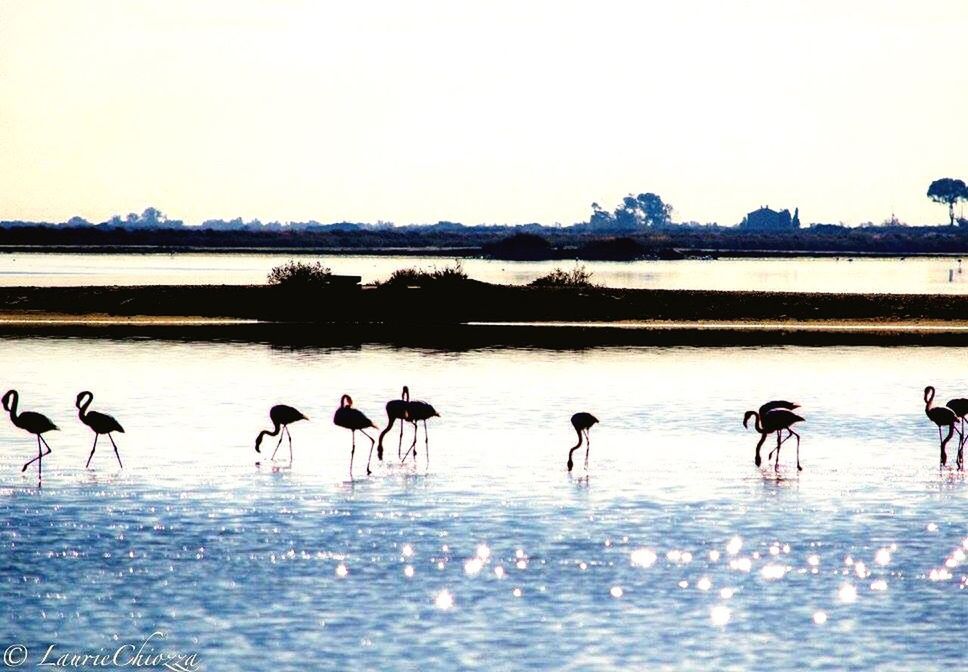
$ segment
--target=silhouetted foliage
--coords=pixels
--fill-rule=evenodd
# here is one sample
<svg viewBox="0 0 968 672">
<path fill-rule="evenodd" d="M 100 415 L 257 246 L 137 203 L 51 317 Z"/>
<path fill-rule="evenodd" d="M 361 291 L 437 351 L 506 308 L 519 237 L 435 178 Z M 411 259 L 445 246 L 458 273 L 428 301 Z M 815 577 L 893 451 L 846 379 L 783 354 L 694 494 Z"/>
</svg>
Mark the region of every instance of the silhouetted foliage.
<svg viewBox="0 0 968 672">
<path fill-rule="evenodd" d="M 439 269 L 435 266 L 430 270 L 411 268 L 395 270 L 387 280 L 377 284 L 381 286 L 401 286 L 424 287 L 432 285 L 460 283 L 466 281 L 468 277 L 462 266 L 460 260 L 455 260 L 454 266 Z"/>
<path fill-rule="evenodd" d="M 565 271 L 560 268 L 556 268 L 551 272 L 532 281 L 528 286 L 537 287 L 580 288 L 588 288 L 596 286 L 591 281 L 592 273 L 588 271 L 584 266 L 577 266 L 570 271 Z"/>
<path fill-rule="evenodd" d="M 932 200 L 940 204 L 948 204 L 949 212 L 950 225 L 954 225 L 955 220 L 954 211 L 954 206 L 957 201 L 962 200 L 968 201 L 968 187 L 965 182 L 959 179 L 949 178 L 941 178 L 931 183 L 927 192 L 927 196 Z"/>
<path fill-rule="evenodd" d="M 491 243 L 486 243 L 482 246 L 483 252 L 492 258 L 512 260 L 541 260 L 553 258 L 554 254 L 554 247 L 544 238 L 532 233 L 518 233 L 510 237 Z"/>
<path fill-rule="evenodd" d="M 273 268 L 270 272 L 267 279 L 269 284 L 287 288 L 310 288 L 327 286 L 331 279 L 331 269 L 322 266 L 320 262 L 309 263 L 290 260 L 285 264 Z"/>
<path fill-rule="evenodd" d="M 620 237 L 601 240 L 594 240 L 584 244 L 578 250 L 577 257 L 582 259 L 589 260 L 628 261 L 646 258 L 649 249 L 640 242 L 628 237 Z"/>
<path fill-rule="evenodd" d="M 617 207 L 613 214 L 609 214 L 596 203 L 592 204 L 592 215 L 589 221 L 589 226 L 594 230 L 633 231 L 648 227 L 661 227 L 671 225 L 672 206 L 663 202 L 661 198 L 656 193 L 641 193 L 636 196 L 630 194 L 623 199 L 622 204 Z"/>
</svg>

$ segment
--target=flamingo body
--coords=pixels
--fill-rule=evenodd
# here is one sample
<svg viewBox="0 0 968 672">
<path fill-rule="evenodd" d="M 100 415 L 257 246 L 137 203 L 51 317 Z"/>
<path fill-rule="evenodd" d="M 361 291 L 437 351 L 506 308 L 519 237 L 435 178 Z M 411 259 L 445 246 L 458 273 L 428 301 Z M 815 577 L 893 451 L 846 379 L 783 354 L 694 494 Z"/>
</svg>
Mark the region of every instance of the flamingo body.
<svg viewBox="0 0 968 672">
<path fill-rule="evenodd" d="M 586 412 L 580 412 L 574 414 L 571 418 L 571 423 L 578 436 L 578 443 L 570 449 L 566 466 L 569 472 L 573 469 L 573 453 L 580 448 L 584 439 L 586 446 L 586 450 L 585 467 L 588 468 L 588 460 L 590 448 L 590 440 L 589 431 L 591 427 L 600 421 L 593 415 Z"/>
<path fill-rule="evenodd" d="M 272 406 L 269 413 L 270 420 L 273 424 L 273 431 L 264 430 L 258 434 L 255 443 L 255 451 L 261 453 L 261 443 L 264 436 L 274 436 L 279 435 L 279 440 L 271 458 L 269 459 L 274 459 L 283 439 L 281 432 L 288 437 L 290 453 L 290 462 L 292 459 L 292 440 L 288 425 L 301 420 L 309 420 L 306 416 L 293 407 L 282 404 Z"/>
<path fill-rule="evenodd" d="M 93 401 L 94 395 L 89 391 L 83 391 L 77 395 L 76 402 L 79 419 L 95 433 L 95 440 L 85 468 L 89 466 L 95 452 L 98 439 L 100 435 L 107 435 L 112 444 L 120 467 L 123 468 L 117 445 L 110 433 L 115 431 L 124 433 L 124 429 L 114 417 L 100 412 L 87 410 Z"/>
<path fill-rule="evenodd" d="M 958 415 L 950 408 L 946 406 L 933 406 L 933 401 L 936 393 L 934 386 L 927 386 L 924 391 L 925 412 L 927 416 L 938 428 L 940 447 L 940 469 L 946 465 L 946 445 L 950 440 L 955 430 L 955 426 L 958 420 Z M 947 435 L 942 439 L 942 427 L 949 427 Z"/>
<path fill-rule="evenodd" d="M 769 402 L 763 406 L 768 408 L 773 404 L 772 410 L 762 413 L 755 411 L 747 411 L 744 415 L 743 423 L 746 428 L 750 419 L 754 419 L 754 428 L 762 435 L 755 448 L 754 463 L 758 468 L 761 464 L 760 450 L 767 437 L 773 432 L 777 432 L 777 445 L 771 455 L 776 451 L 776 459 L 773 470 L 778 471 L 779 455 L 780 446 L 785 439 L 781 440 L 780 432 L 785 429 L 790 433 L 787 438 L 792 435 L 797 437 L 797 470 L 802 471 L 799 459 L 799 450 L 800 436 L 792 429 L 792 425 L 806 420 L 785 407 L 775 406 L 775 404 L 781 403 L 786 404 L 790 402 Z"/>
<path fill-rule="evenodd" d="M 59 429 L 51 420 L 42 414 L 36 412 L 28 411 L 17 414 L 19 395 L 17 391 L 11 389 L 6 392 L 0 402 L 5 410 L 9 412 L 10 419 L 15 426 L 37 436 L 38 455 L 24 464 L 21 471 L 26 471 L 28 466 L 34 462 L 38 462 L 38 485 L 42 479 L 42 458 L 53 451 L 42 436 L 45 433 Z M 47 449 L 46 453 L 42 451 L 42 444 Z"/>
<path fill-rule="evenodd" d="M 353 458 L 355 454 L 355 431 L 360 431 L 372 442 L 367 464 L 367 475 L 371 473 L 370 466 L 375 440 L 364 430 L 376 427 L 368 417 L 360 411 L 352 407 L 352 398 L 347 394 L 343 394 L 340 401 L 340 406 L 334 413 L 333 421 L 335 425 L 351 430 L 352 441 L 350 467 L 350 476 L 352 480 L 352 472 Z"/>
</svg>

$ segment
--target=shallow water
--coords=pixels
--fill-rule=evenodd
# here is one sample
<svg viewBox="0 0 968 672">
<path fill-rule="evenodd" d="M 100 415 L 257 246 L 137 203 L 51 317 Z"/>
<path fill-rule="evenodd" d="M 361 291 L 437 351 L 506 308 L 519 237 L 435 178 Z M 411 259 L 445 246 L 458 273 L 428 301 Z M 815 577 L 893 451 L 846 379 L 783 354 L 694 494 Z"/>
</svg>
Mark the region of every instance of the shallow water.
<svg viewBox="0 0 968 672">
<path fill-rule="evenodd" d="M 949 257 L 871 258 L 836 258 L 790 258 L 615 262 L 582 262 L 597 283 L 618 288 L 755 290 L 814 292 L 968 294 L 968 274 L 964 274 L 961 259 Z M 273 267 L 287 262 L 293 255 L 279 254 L 88 254 L 0 253 L 0 286 L 140 285 L 145 284 L 262 284 Z M 361 275 L 364 284 L 385 280 L 397 269 L 414 267 L 427 269 L 451 267 L 455 260 L 446 257 L 355 255 L 351 256 L 297 257 L 304 261 L 319 261 L 337 274 Z M 501 284 L 525 284 L 557 267 L 569 270 L 575 266 L 575 261 L 516 262 L 480 259 L 462 259 L 462 266 L 472 279 Z"/>
<path fill-rule="evenodd" d="M 0 340 L 0 384 L 20 389 L 22 410 L 45 411 L 62 429 L 47 436 L 55 452 L 44 460 L 44 488 L 36 489 L 36 472 L 19 473 L 36 445 L 4 419 L 0 429 L 1 644 L 24 643 L 34 663 L 51 642 L 61 651 L 108 653 L 160 630 L 167 636 L 154 650 L 196 652 L 203 669 L 792 669 L 949 669 L 965 665 L 964 633 L 967 622 L 968 488 L 961 473 L 938 470 L 937 432 L 923 414 L 922 388 L 934 383 L 942 400 L 968 392 L 959 350 L 940 348 L 599 348 L 577 351 L 491 349 L 450 352 L 370 346 L 342 349 L 282 349 L 260 344 L 10 338 Z M 354 481 L 348 479 L 350 435 L 330 422 L 342 392 L 382 427 L 384 403 L 405 383 L 443 415 L 430 423 L 430 464 L 420 440 L 417 467 L 378 465 L 370 479 L 364 475 L 368 441 L 358 437 Z M 756 435 L 741 426 L 742 411 L 779 396 L 802 403 L 802 474 L 796 475 L 794 443 L 784 444 L 779 476 L 751 465 Z M 267 407 L 283 400 L 312 418 L 292 426 L 294 460 L 256 466 L 252 440 L 267 423 Z M 119 471 L 109 447 L 100 441 L 90 471 L 82 469 L 93 438 L 74 415 L 74 395 L 84 388 L 96 393 L 92 408 L 115 414 L 128 431 L 117 438 L 126 467 Z M 568 476 L 563 463 L 575 437 L 567 419 L 576 409 L 596 413 L 589 468 Z M 396 455 L 396 428 L 388 435 L 387 454 Z"/>
</svg>

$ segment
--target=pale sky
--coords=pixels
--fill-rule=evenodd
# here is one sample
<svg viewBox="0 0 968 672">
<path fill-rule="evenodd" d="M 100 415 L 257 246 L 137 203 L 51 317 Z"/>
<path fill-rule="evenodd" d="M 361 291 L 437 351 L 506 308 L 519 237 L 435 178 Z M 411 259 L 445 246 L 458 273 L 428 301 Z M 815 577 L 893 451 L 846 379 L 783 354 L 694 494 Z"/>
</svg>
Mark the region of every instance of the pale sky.
<svg viewBox="0 0 968 672">
<path fill-rule="evenodd" d="M 76 214 L 95 222 L 150 206 L 192 224 L 211 218 L 426 223 L 444 219 L 471 223 L 570 223 L 587 219 L 593 200 L 611 210 L 626 193 L 656 192 L 675 207 L 674 220 L 733 224 L 759 205 L 800 208 L 804 222 L 879 222 L 894 214 L 911 223 L 941 223 L 948 211 L 925 198 L 928 183 L 941 176 L 968 178 L 968 0 L 662 1 L 360 1 L 347 2 L 0 0 L 0 219 L 63 221 Z"/>
</svg>

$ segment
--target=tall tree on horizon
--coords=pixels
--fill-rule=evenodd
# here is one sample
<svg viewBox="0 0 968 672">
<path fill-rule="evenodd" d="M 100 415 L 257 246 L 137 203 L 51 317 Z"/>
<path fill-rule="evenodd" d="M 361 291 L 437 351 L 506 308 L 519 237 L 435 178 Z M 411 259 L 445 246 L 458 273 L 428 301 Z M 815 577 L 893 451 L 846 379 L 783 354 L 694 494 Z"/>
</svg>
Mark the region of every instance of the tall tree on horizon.
<svg viewBox="0 0 968 672">
<path fill-rule="evenodd" d="M 968 200 L 968 187 L 965 182 L 959 179 L 951 178 L 940 178 L 931 183 L 927 192 L 927 196 L 932 200 L 940 204 L 947 204 L 949 209 L 950 225 L 954 226 L 954 206 L 957 201 L 962 200 Z"/>
</svg>

